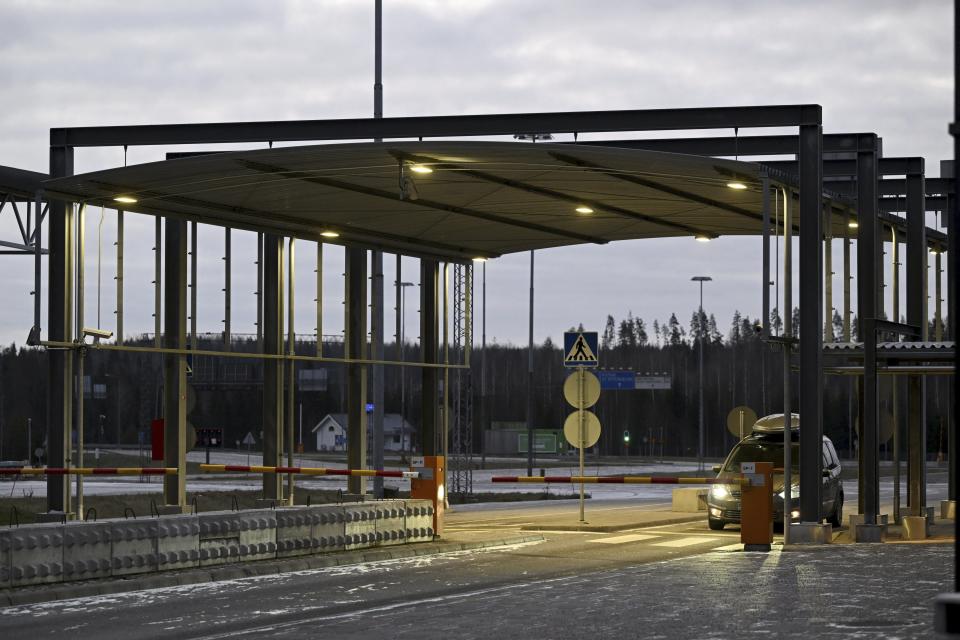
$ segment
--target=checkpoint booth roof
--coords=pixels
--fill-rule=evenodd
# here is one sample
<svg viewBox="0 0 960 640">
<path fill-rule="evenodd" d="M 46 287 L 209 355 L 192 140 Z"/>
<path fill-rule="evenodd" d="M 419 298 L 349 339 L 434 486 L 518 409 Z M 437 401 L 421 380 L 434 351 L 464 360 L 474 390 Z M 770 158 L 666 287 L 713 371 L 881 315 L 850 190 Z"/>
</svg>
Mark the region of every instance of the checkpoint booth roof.
<svg viewBox="0 0 960 640">
<path fill-rule="evenodd" d="M 43 186 L 51 196 L 147 214 L 176 216 L 199 222 L 458 261 L 574 244 L 660 237 L 712 238 L 721 235 L 760 235 L 762 227 L 761 167 L 754 163 L 672 153 L 577 144 L 459 141 L 327 144 L 204 154 L 94 172 L 46 181 Z M 834 216 L 838 236 L 843 230 L 839 216 Z"/>
</svg>

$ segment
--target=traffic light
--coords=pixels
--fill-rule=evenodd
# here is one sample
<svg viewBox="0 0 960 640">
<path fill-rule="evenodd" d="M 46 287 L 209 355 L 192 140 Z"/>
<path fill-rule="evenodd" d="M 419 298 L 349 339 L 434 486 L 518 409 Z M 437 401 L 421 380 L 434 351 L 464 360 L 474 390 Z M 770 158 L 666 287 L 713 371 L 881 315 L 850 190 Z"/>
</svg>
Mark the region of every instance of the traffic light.
<svg viewBox="0 0 960 640">
<path fill-rule="evenodd" d="M 624 444 L 629 445 L 630 439 L 630 432 L 626 429 L 623 433 L 623 440 Z"/>
</svg>

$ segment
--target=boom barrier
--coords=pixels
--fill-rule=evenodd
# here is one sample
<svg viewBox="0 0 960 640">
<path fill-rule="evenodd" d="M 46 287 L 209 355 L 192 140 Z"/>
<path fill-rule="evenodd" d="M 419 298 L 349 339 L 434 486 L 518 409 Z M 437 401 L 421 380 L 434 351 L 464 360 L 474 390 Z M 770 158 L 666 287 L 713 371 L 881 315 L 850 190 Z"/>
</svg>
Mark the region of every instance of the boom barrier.
<svg viewBox="0 0 960 640">
<path fill-rule="evenodd" d="M 200 470 L 210 473 L 223 473 L 228 472 L 293 474 L 319 476 L 350 476 L 404 478 L 421 478 L 420 472 L 414 471 L 396 471 L 365 469 L 338 469 L 305 467 L 229 465 L 201 464 Z"/>
<path fill-rule="evenodd" d="M 34 467 L 1 467 L 0 475 L 25 475 L 29 476 L 52 475 L 133 475 L 137 476 L 156 475 L 174 475 L 178 472 L 176 467 L 104 467 L 88 468 Z"/>
<path fill-rule="evenodd" d="M 490 480 L 495 483 L 584 483 L 607 484 L 738 484 L 748 484 L 748 480 L 740 479 L 721 480 L 714 478 L 639 476 L 495 476 Z"/>
</svg>

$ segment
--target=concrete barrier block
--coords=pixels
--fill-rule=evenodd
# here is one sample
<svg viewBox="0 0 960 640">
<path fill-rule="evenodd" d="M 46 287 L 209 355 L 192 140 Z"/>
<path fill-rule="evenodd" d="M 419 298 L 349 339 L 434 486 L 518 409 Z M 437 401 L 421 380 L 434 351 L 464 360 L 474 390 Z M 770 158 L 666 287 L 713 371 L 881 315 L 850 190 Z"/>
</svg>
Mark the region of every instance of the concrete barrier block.
<svg viewBox="0 0 960 640">
<path fill-rule="evenodd" d="M 345 537 L 345 546 L 346 550 L 370 547 L 376 545 L 376 530 L 377 508 L 376 503 L 352 503 L 344 505 Z"/>
<path fill-rule="evenodd" d="M 928 536 L 928 519 L 923 516 L 904 516 L 902 519 L 902 539 L 907 540 L 925 540 Z"/>
<path fill-rule="evenodd" d="M 313 533 L 314 521 L 318 519 L 316 515 L 310 507 L 292 507 L 276 510 L 276 540 L 278 557 L 291 557 L 305 555 L 313 553 Z"/>
<path fill-rule="evenodd" d="M 858 543 L 883 543 L 886 539 L 887 529 L 886 525 L 882 525 L 876 524 L 872 525 L 868 524 L 857 524 L 854 528 L 854 540 Z"/>
<path fill-rule="evenodd" d="M 832 525 L 828 524 L 810 523 L 792 523 L 789 528 L 789 534 L 788 536 L 790 545 L 811 545 L 828 544 L 832 542 Z"/>
<path fill-rule="evenodd" d="M 377 544 L 383 546 L 406 544 L 406 510 L 404 501 L 392 500 L 376 503 L 377 522 L 376 535 Z"/>
<path fill-rule="evenodd" d="M 10 562 L 11 552 L 9 530 L 0 531 L 0 589 L 9 587 L 11 582 L 11 571 Z"/>
<path fill-rule="evenodd" d="M 240 559 L 240 522 L 238 513 L 229 511 L 198 513 L 199 539 L 199 566 L 208 566 L 224 564 Z"/>
<path fill-rule="evenodd" d="M 956 501 L 952 500 L 940 500 L 940 519 L 955 519 Z"/>
<path fill-rule="evenodd" d="M 157 522 L 157 552 L 158 570 L 164 570 L 190 568 L 199 566 L 200 546 L 200 530 L 199 517 L 195 515 L 162 516 Z"/>
<path fill-rule="evenodd" d="M 112 574 L 112 527 L 110 523 L 72 521 L 63 526 L 63 580 L 68 581 L 107 577 Z"/>
<path fill-rule="evenodd" d="M 406 500 L 405 505 L 405 538 L 407 542 L 424 542 L 433 540 L 433 508 L 432 503 L 428 500 Z"/>
<path fill-rule="evenodd" d="M 310 509 L 314 517 L 311 534 L 313 553 L 322 553 L 336 551 L 342 551 L 345 547 L 346 541 L 345 530 L 346 524 L 345 507 L 341 505 L 323 505 Z"/>
<path fill-rule="evenodd" d="M 674 488 L 672 491 L 672 511 L 677 512 L 705 512 L 707 509 L 707 496 L 709 489 L 705 488 L 688 488 Z"/>
<path fill-rule="evenodd" d="M 247 561 L 277 558 L 277 519 L 275 510 L 245 512 L 240 518 L 239 546 L 241 559 Z"/>
<path fill-rule="evenodd" d="M 111 575 L 118 576 L 156 571 L 158 566 L 157 557 L 157 519 L 131 519 L 114 521 L 110 522 L 111 542 L 112 546 L 111 557 Z"/>
<path fill-rule="evenodd" d="M 41 524 L 15 529 L 10 532 L 10 561 L 11 583 L 12 587 L 60 582 L 63 576 L 63 524 Z"/>
</svg>

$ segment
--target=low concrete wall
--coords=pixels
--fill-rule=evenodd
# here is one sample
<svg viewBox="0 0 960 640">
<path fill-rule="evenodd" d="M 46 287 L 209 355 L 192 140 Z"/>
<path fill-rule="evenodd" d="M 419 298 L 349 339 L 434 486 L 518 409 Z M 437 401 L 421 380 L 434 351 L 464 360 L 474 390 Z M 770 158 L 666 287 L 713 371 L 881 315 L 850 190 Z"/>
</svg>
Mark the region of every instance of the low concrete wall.
<svg viewBox="0 0 960 640">
<path fill-rule="evenodd" d="M 39 584 L 120 576 L 221 564 L 289 557 L 380 546 L 432 541 L 433 506 L 427 500 L 387 500 L 376 502 L 288 507 L 237 512 L 226 511 L 136 519 L 40 524 L 0 530 L 0 589 Z"/>
</svg>

